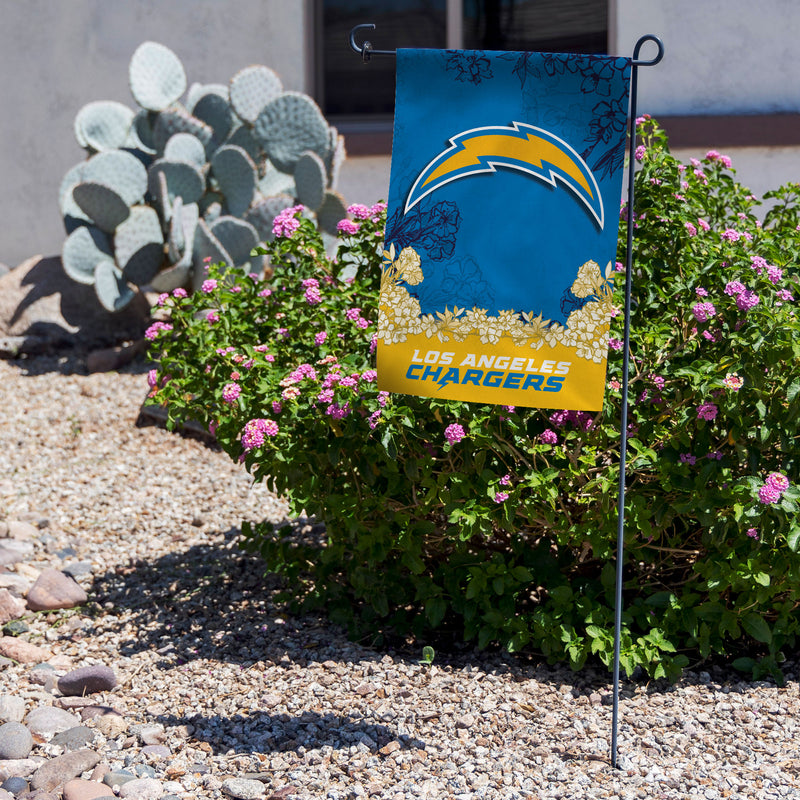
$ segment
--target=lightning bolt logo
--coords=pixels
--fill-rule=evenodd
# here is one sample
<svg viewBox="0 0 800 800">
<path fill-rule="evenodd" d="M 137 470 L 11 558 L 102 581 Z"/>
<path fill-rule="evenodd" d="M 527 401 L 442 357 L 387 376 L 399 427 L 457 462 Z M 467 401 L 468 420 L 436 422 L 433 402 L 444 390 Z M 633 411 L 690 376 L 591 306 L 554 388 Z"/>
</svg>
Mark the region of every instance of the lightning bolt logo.
<svg viewBox="0 0 800 800">
<path fill-rule="evenodd" d="M 476 174 L 496 172 L 498 166 L 521 171 L 556 187 L 558 181 L 570 190 L 587 208 L 602 230 L 604 223 L 604 214 L 602 198 L 594 175 L 580 156 L 569 144 L 546 130 L 523 123 L 513 122 L 511 126 L 492 126 L 471 129 L 460 133 L 450 139 L 450 147 L 435 157 L 418 176 L 408 195 L 404 213 L 408 213 L 421 199 L 447 183 Z"/>
</svg>

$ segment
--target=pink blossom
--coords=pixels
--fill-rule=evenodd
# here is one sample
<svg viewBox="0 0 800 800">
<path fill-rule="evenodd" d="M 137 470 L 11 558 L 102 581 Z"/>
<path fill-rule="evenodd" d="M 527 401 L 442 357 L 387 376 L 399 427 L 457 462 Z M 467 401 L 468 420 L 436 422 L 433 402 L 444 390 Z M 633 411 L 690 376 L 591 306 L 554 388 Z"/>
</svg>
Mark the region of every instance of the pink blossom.
<svg viewBox="0 0 800 800">
<path fill-rule="evenodd" d="M 272 231 L 275 236 L 289 238 L 300 228 L 300 220 L 295 216 L 305 208 L 302 204 L 282 210 L 275 218 L 274 217 Z"/>
<path fill-rule="evenodd" d="M 365 370 L 361 375 L 361 379 L 365 382 L 370 383 L 377 381 L 377 372 L 374 370 Z"/>
<path fill-rule="evenodd" d="M 646 153 L 646 147 L 643 145 L 638 145 L 635 150 L 634 156 L 637 162 L 642 162 L 645 157 Z"/>
<path fill-rule="evenodd" d="M 777 291 L 776 295 L 779 300 L 786 302 L 790 302 L 794 300 L 793 295 L 787 289 L 782 289 Z"/>
<path fill-rule="evenodd" d="M 348 219 L 342 219 L 337 225 L 337 230 L 341 233 L 348 235 L 355 235 L 358 231 L 360 227 L 359 223 L 353 221 Z"/>
<path fill-rule="evenodd" d="M 388 402 L 390 397 L 390 393 L 385 391 L 380 391 L 378 394 L 378 402 L 381 407 L 385 407 Z"/>
<path fill-rule="evenodd" d="M 735 242 L 739 240 L 741 236 L 741 234 L 735 230 L 728 228 L 721 234 L 721 238 L 728 241 Z"/>
<path fill-rule="evenodd" d="M 718 407 L 712 403 L 705 403 L 697 406 L 697 415 L 699 419 L 707 420 L 709 421 L 714 420 L 718 412 Z"/>
<path fill-rule="evenodd" d="M 315 287 L 311 287 L 306 290 L 305 295 L 306 302 L 310 305 L 318 305 L 321 301 L 321 295 L 319 289 Z"/>
<path fill-rule="evenodd" d="M 709 302 L 696 303 L 692 308 L 692 312 L 695 318 L 699 322 L 705 322 L 716 314 L 716 310 L 713 304 Z"/>
<path fill-rule="evenodd" d="M 698 219 L 698 225 L 702 230 L 708 232 L 706 231 L 710 230 L 710 225 L 703 219 Z"/>
<path fill-rule="evenodd" d="M 356 203 L 351 205 L 347 208 L 347 212 L 358 219 L 364 220 L 369 219 L 373 216 L 372 210 L 365 205 Z"/>
<path fill-rule="evenodd" d="M 274 414 L 280 414 L 282 410 L 282 402 L 275 400 L 271 402 L 271 407 Z"/>
<path fill-rule="evenodd" d="M 235 381 L 227 384 L 223 387 L 222 394 L 222 399 L 227 403 L 232 404 L 237 400 L 241 393 L 241 387 Z"/>
<path fill-rule="evenodd" d="M 771 472 L 766 479 L 765 483 L 770 485 L 782 493 L 788 489 L 790 485 L 789 479 L 781 473 L 777 472 Z"/>
<path fill-rule="evenodd" d="M 610 338 L 608 341 L 608 345 L 611 349 L 616 351 L 621 350 L 623 346 L 623 342 L 621 340 L 614 338 Z"/>
<path fill-rule="evenodd" d="M 555 431 L 551 429 L 545 429 L 539 436 L 540 441 L 546 444 L 555 445 L 558 441 L 558 437 Z"/>
<path fill-rule="evenodd" d="M 152 369 L 148 371 L 147 380 L 148 386 L 152 388 L 156 387 L 158 382 L 157 377 L 157 369 Z"/>
<path fill-rule="evenodd" d="M 356 327 L 362 330 L 368 328 L 370 323 L 366 318 L 360 317 L 356 322 Z"/>
<path fill-rule="evenodd" d="M 283 400 L 290 400 L 295 399 L 300 396 L 301 392 L 296 386 L 289 386 L 283 390 L 282 394 Z"/>
<path fill-rule="evenodd" d="M 158 336 L 161 331 L 169 331 L 173 329 L 173 326 L 169 323 L 158 321 L 155 322 L 147 328 L 144 334 L 145 338 L 152 342 Z"/>
<path fill-rule="evenodd" d="M 705 288 L 699 287 L 698 286 L 695 290 L 696 295 L 700 297 L 706 297 L 708 296 L 708 292 Z"/>
<path fill-rule="evenodd" d="M 509 497 L 509 493 L 505 492 L 501 492 L 495 491 L 494 500 L 498 503 L 502 503 L 506 501 Z"/>
<path fill-rule="evenodd" d="M 751 290 L 746 290 L 738 295 L 736 300 L 736 304 L 739 309 L 743 311 L 748 311 L 758 305 L 759 301 L 759 297 Z"/>
<path fill-rule="evenodd" d="M 272 293 L 272 289 L 268 288 L 265 288 L 259 292 L 257 296 L 264 298 L 268 298 Z"/>
<path fill-rule="evenodd" d="M 782 280 L 783 274 L 781 268 L 772 265 L 768 265 L 767 270 L 767 276 L 770 282 L 774 284 L 778 283 Z"/>
<path fill-rule="evenodd" d="M 345 405 L 341 406 L 337 403 L 333 402 L 327 407 L 325 413 L 335 419 L 342 419 L 347 417 L 351 410 L 349 403 L 345 403 Z"/>
<path fill-rule="evenodd" d="M 753 527 L 747 529 L 746 534 L 747 536 L 756 540 L 760 539 L 757 529 Z"/>
<path fill-rule="evenodd" d="M 319 346 L 323 344 L 327 337 L 327 331 L 322 331 L 315 334 L 314 341 L 315 345 Z"/>
<path fill-rule="evenodd" d="M 211 323 L 215 323 L 219 321 L 219 314 L 217 310 L 211 310 L 207 312 L 206 317 L 207 322 Z"/>
<path fill-rule="evenodd" d="M 368 424 L 370 428 L 374 430 L 377 427 L 378 421 L 381 416 L 381 411 L 382 410 L 378 409 L 371 414 L 368 419 Z"/>
<path fill-rule="evenodd" d="M 500 479 L 499 483 L 505 486 L 510 485 L 511 481 L 510 476 L 510 474 L 506 474 Z"/>
<path fill-rule="evenodd" d="M 767 269 L 770 266 L 763 257 L 759 256 L 755 256 L 751 258 L 751 268 L 755 270 L 758 275 L 762 274 L 763 270 Z"/>
<path fill-rule="evenodd" d="M 738 295 L 745 291 L 746 287 L 739 280 L 734 280 L 726 284 L 724 291 L 726 295 L 733 296 Z"/>
<path fill-rule="evenodd" d="M 758 490 L 758 499 L 763 504 L 772 504 L 777 503 L 780 499 L 782 494 L 781 491 L 774 486 L 768 483 L 764 483 Z"/>
<path fill-rule="evenodd" d="M 279 428 L 277 424 L 274 420 L 260 418 L 256 418 L 248 421 L 243 428 L 241 438 L 243 449 L 249 451 L 264 444 L 264 436 L 274 437 L 279 432 Z"/>
<path fill-rule="evenodd" d="M 738 374 L 734 373 L 727 373 L 723 380 L 723 384 L 728 388 L 737 391 L 743 386 L 744 381 Z"/>
<path fill-rule="evenodd" d="M 320 391 L 315 400 L 320 403 L 329 403 L 333 401 L 334 395 L 334 390 L 329 388 Z"/>
<path fill-rule="evenodd" d="M 207 279 L 202 283 L 201 290 L 204 293 L 211 293 L 217 288 L 218 284 L 215 279 Z"/>
<path fill-rule="evenodd" d="M 686 222 L 685 225 L 687 231 L 690 236 L 696 236 L 698 232 L 694 224 L 690 222 Z"/>
<path fill-rule="evenodd" d="M 361 314 L 361 308 L 354 307 L 349 309 L 345 313 L 345 318 L 351 321 L 356 321 L 360 318 Z"/>
<path fill-rule="evenodd" d="M 179 287 L 173 290 L 172 294 L 174 298 L 186 298 L 188 295 L 187 290 L 181 287 Z"/>
<path fill-rule="evenodd" d="M 444 434 L 448 443 L 452 445 L 461 441 L 465 436 L 464 428 L 460 424 L 454 423 L 446 427 Z"/>
<path fill-rule="evenodd" d="M 155 304 L 160 307 L 163 307 L 166 302 L 170 296 L 168 293 L 160 293 Z"/>
</svg>

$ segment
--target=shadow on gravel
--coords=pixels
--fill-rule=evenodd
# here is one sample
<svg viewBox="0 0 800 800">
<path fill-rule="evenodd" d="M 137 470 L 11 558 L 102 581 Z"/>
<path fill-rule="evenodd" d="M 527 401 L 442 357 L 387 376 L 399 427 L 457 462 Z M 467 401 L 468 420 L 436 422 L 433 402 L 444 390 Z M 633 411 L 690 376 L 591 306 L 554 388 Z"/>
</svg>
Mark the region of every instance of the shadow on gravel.
<svg viewBox="0 0 800 800">
<path fill-rule="evenodd" d="M 125 614 L 126 620 L 120 624 L 136 631 L 135 638 L 120 641 L 120 653 L 128 656 L 147 650 L 154 650 L 163 657 L 158 666 L 166 669 L 197 659 L 208 658 L 246 666 L 262 660 L 279 661 L 283 655 L 298 663 L 335 657 L 346 646 L 352 647 L 343 632 L 321 617 L 307 616 L 296 618 L 286 615 L 273 599 L 282 584 L 276 576 L 266 575 L 262 560 L 239 550 L 236 541 L 239 531 L 235 528 L 221 534 L 209 534 L 209 544 L 196 544 L 182 550 L 181 541 L 185 538 L 197 538 L 198 534 L 176 535 L 175 551 L 150 561 L 135 561 L 110 573 L 94 577 L 93 597 L 108 609 L 106 615 Z"/>
<path fill-rule="evenodd" d="M 391 742 L 397 742 L 400 749 L 425 749 L 431 746 L 417 738 L 402 734 L 387 726 L 354 719 L 344 715 L 318 713 L 306 711 L 296 716 L 258 711 L 247 715 L 237 714 L 232 716 L 188 717 L 167 714 L 158 716 L 158 722 L 166 727 L 190 725 L 194 728 L 192 740 L 208 743 L 217 755 L 233 749 L 238 753 L 262 753 L 296 751 L 301 747 L 309 750 L 327 747 L 340 751 L 362 743 L 373 751 L 384 747 Z M 243 744 L 243 730 L 246 734 L 247 744 Z"/>
</svg>

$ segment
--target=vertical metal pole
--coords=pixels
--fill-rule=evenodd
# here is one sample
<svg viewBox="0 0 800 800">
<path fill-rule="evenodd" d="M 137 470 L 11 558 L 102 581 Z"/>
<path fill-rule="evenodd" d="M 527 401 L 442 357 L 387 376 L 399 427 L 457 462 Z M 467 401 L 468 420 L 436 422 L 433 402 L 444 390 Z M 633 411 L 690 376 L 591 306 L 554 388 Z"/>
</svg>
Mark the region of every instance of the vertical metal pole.
<svg viewBox="0 0 800 800">
<path fill-rule="evenodd" d="M 626 458 L 627 454 L 628 397 L 630 355 L 630 326 L 633 234 L 635 218 L 634 213 L 635 139 L 637 109 L 638 67 L 653 65 L 659 62 L 663 56 L 663 45 L 657 37 L 647 35 L 639 39 L 634 50 L 631 69 L 628 184 L 627 201 L 627 227 L 623 352 L 623 372 L 621 418 L 620 461 L 616 566 L 615 625 L 613 667 L 613 694 L 611 750 L 611 766 L 617 768 L 617 750 L 619 711 L 619 691 L 624 547 Z M 660 49 L 654 60 L 643 62 L 638 60 L 640 50 L 645 41 L 655 41 Z"/>
</svg>

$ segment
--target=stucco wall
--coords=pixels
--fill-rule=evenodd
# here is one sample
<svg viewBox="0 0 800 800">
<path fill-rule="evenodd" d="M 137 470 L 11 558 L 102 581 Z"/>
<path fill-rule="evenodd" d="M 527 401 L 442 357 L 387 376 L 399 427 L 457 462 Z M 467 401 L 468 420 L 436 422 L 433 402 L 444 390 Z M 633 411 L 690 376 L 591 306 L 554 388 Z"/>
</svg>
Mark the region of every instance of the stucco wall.
<svg viewBox="0 0 800 800">
<path fill-rule="evenodd" d="M 115 100 L 136 108 L 128 87 L 128 64 L 136 46 L 149 39 L 171 47 L 183 62 L 189 83 L 226 83 L 238 70 L 252 64 L 266 64 L 279 72 L 287 89 L 306 90 L 304 17 L 302 0 L 154 0 L 0 0 L 0 76 L 0 141 L 4 145 L 0 158 L 0 261 L 12 267 L 34 254 L 59 254 L 64 236 L 57 203 L 59 183 L 69 167 L 86 157 L 73 135 L 73 119 L 82 105 L 95 100 Z"/>
<path fill-rule="evenodd" d="M 617 53 L 628 55 L 641 35 L 651 33 L 660 37 L 665 45 L 665 57 L 658 66 L 640 70 L 640 107 L 661 115 L 681 115 L 795 112 L 800 111 L 800 83 L 796 66 L 800 61 L 800 4 L 795 0 L 762 0 L 756 3 L 751 0 L 612 0 L 616 6 L 616 25 L 611 37 Z M 655 53 L 655 45 L 648 44 L 642 52 L 643 59 Z"/>
</svg>

